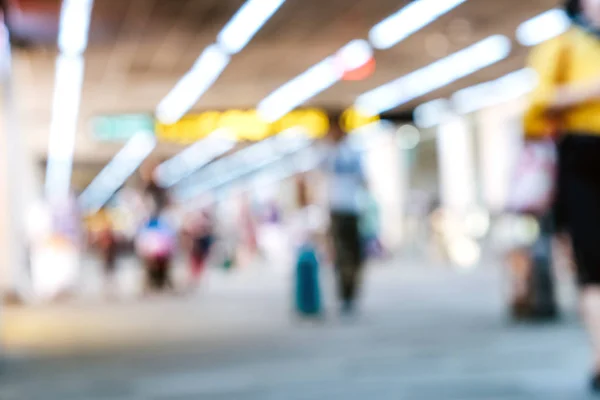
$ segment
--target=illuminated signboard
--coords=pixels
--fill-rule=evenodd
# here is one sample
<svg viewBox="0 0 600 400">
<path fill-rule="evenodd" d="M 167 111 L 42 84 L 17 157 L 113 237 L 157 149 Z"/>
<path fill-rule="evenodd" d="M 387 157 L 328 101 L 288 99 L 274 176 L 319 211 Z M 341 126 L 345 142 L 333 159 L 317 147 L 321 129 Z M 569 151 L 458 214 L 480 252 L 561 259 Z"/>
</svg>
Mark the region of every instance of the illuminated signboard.
<svg viewBox="0 0 600 400">
<path fill-rule="evenodd" d="M 150 115 L 142 114 L 128 114 L 122 115 L 101 116 L 95 117 L 91 121 L 93 137 L 98 140 L 105 141 L 115 141 L 122 142 L 129 139 L 139 132 L 143 131 L 150 132 L 154 132 L 154 120 Z"/>
<path fill-rule="evenodd" d="M 313 108 L 293 110 L 277 121 L 270 123 L 262 119 L 255 110 L 206 111 L 202 113 L 186 115 L 176 123 L 167 125 L 153 120 L 149 115 L 139 114 L 95 117 L 92 121 L 94 137 L 99 140 L 110 141 L 125 141 L 141 130 L 153 131 L 159 141 L 185 145 L 193 143 L 208 136 L 216 130 L 224 128 L 229 129 L 238 141 L 259 141 L 294 127 L 302 127 L 309 137 L 315 139 L 324 137 L 329 129 L 329 116 L 324 110 Z M 343 130 L 349 132 L 379 120 L 378 116 L 372 117 L 363 115 L 353 108 L 343 111 L 339 121 Z"/>
<path fill-rule="evenodd" d="M 185 144 L 194 142 L 207 136 L 218 129 L 225 128 L 230 130 L 238 140 L 257 141 L 262 140 L 290 128 L 299 126 L 305 129 L 310 137 L 317 138 L 324 136 L 327 132 L 329 127 L 328 116 L 324 111 L 316 109 L 303 109 L 290 112 L 279 120 L 272 123 L 267 122 L 261 118 L 255 110 L 231 110 L 222 112 L 210 111 L 198 114 L 185 116 L 175 124 L 166 125 L 159 122 L 156 123 L 156 134 L 158 139 L 162 141 L 175 142 Z"/>
<path fill-rule="evenodd" d="M 351 132 L 355 130 L 365 126 L 379 121 L 380 119 L 378 115 L 372 116 L 366 115 L 360 112 L 354 108 L 349 108 L 344 111 L 340 117 L 339 122 L 341 128 L 346 132 Z"/>
</svg>

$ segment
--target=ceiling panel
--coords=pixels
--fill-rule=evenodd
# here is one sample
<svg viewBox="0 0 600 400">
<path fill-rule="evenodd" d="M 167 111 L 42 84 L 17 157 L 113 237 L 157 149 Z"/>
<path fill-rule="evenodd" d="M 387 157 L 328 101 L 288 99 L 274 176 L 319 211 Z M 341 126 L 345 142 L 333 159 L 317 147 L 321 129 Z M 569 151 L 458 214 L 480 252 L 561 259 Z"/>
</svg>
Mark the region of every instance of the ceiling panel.
<svg viewBox="0 0 600 400">
<path fill-rule="evenodd" d="M 190 67 L 205 47 L 215 41 L 217 33 L 242 4 L 244 0 L 95 0 L 89 47 L 86 53 L 86 80 L 82 99 L 81 118 L 82 132 L 85 132 L 87 119 L 91 116 L 107 112 L 152 111 L 156 105 Z M 376 23 L 406 4 L 407 0 L 287 0 L 242 52 L 233 56 L 230 64 L 214 86 L 200 100 L 194 109 L 252 107 L 274 89 L 334 52 L 350 40 L 367 37 L 368 30 Z M 362 82 L 341 82 L 313 99 L 309 103 L 338 110 L 351 104 L 359 94 L 423 66 L 492 34 L 500 33 L 512 37 L 519 23 L 558 4 L 559 0 L 470 0 L 393 48 L 376 52 L 377 68 L 372 76 Z M 22 114 L 36 111 L 38 126 L 40 119 L 49 118 L 49 111 L 42 113 L 39 108 L 50 107 L 59 5 L 59 0 L 19 0 L 20 10 L 15 19 L 16 31 L 32 42 L 31 48 L 18 51 L 16 68 L 26 68 L 16 76 L 23 93 L 36 93 L 36 99 L 20 99 Z M 527 50 L 516 45 L 509 59 L 400 107 L 399 111 L 407 110 L 422 102 L 441 96 L 449 96 L 457 89 L 500 76 L 523 66 Z"/>
</svg>

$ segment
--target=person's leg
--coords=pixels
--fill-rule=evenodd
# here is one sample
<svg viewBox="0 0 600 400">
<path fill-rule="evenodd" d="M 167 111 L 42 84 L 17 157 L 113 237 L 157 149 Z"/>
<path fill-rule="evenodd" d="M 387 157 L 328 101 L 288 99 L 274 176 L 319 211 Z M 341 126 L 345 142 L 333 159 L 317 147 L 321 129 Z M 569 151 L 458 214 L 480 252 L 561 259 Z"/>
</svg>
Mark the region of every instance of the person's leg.
<svg viewBox="0 0 600 400">
<path fill-rule="evenodd" d="M 173 290 L 174 286 L 170 274 L 170 257 L 166 256 L 167 257 L 160 257 L 159 262 L 159 271 L 160 288 L 163 290 Z"/>
<path fill-rule="evenodd" d="M 333 247 L 333 258 L 336 275 L 338 296 L 342 303 L 347 303 L 349 296 L 349 283 L 350 279 L 348 278 L 349 272 L 345 254 L 345 246 L 343 236 L 343 216 L 332 211 L 331 218 L 331 226 L 330 231 Z"/>
<path fill-rule="evenodd" d="M 593 373 L 592 388 L 596 391 L 600 391 L 600 244 L 600 170 L 597 156 L 600 152 L 600 143 L 588 143 L 589 139 L 579 139 L 572 138 L 570 143 L 572 154 L 563 152 L 559 155 L 563 158 L 563 188 L 563 209 L 567 230 L 570 236 L 573 254 L 575 261 L 578 279 L 580 286 L 580 308 L 593 348 L 592 358 L 595 364 Z"/>
<path fill-rule="evenodd" d="M 361 245 L 358 227 L 358 218 L 350 214 L 338 215 L 339 242 L 337 251 L 339 263 L 339 272 L 341 283 L 341 299 L 343 303 L 344 311 L 352 311 L 356 298 L 360 279 L 361 251 Z"/>
<path fill-rule="evenodd" d="M 594 362 L 596 374 L 600 374 L 600 285 L 588 285 L 581 290 L 581 312 L 584 319 L 587 330 L 590 337 L 594 353 Z M 600 385 L 600 381 L 596 383 Z M 600 389 L 599 385 L 596 389 Z"/>
<path fill-rule="evenodd" d="M 350 267 L 352 271 L 351 278 L 351 286 L 350 293 L 351 303 L 355 302 L 359 292 L 362 278 L 362 266 L 364 259 L 364 249 L 360 234 L 359 225 L 359 217 L 356 215 L 348 215 L 345 229 L 347 237 L 347 250 Z"/>
<path fill-rule="evenodd" d="M 150 257 L 144 260 L 145 268 L 146 279 L 145 286 L 145 291 L 144 289 L 145 294 L 149 294 L 156 291 L 158 289 L 158 285 L 157 270 L 158 268 L 155 257 Z"/>
</svg>

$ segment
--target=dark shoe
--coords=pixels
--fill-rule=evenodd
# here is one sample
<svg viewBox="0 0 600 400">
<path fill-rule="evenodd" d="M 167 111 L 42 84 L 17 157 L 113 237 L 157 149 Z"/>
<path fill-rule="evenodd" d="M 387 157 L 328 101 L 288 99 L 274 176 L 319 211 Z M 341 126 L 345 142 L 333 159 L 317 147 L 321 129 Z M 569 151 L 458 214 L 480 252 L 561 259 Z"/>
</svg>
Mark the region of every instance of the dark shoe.
<svg viewBox="0 0 600 400">
<path fill-rule="evenodd" d="M 526 302 L 517 300 L 512 303 L 510 311 L 511 318 L 516 321 L 526 320 L 529 316 L 531 312 L 531 306 Z"/>
<path fill-rule="evenodd" d="M 600 395 L 600 373 L 596 373 L 592 378 L 590 382 L 590 390 L 594 393 L 598 395 Z"/>
</svg>

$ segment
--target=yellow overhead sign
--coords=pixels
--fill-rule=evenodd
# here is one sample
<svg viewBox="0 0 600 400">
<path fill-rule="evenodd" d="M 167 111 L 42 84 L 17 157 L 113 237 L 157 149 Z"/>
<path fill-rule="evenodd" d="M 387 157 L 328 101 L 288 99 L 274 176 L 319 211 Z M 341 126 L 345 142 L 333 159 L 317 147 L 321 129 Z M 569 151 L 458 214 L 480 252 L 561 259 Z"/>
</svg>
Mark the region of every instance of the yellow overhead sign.
<svg viewBox="0 0 600 400">
<path fill-rule="evenodd" d="M 219 129 L 229 129 L 238 140 L 258 141 L 293 127 L 300 127 L 305 129 L 307 134 L 316 138 L 324 136 L 327 132 L 329 127 L 327 113 L 317 109 L 303 109 L 290 112 L 279 120 L 272 123 L 267 122 L 260 117 L 256 110 L 230 110 L 222 112 L 210 111 L 186 116 L 176 123 L 168 125 L 156 122 L 156 135 L 159 140 L 184 144 L 192 143 L 209 135 Z"/>
<path fill-rule="evenodd" d="M 379 121 L 380 119 L 378 115 L 367 115 L 362 113 L 355 108 L 352 107 L 345 110 L 342 114 L 339 121 L 340 127 L 346 132 L 351 132 L 362 127 Z"/>
<path fill-rule="evenodd" d="M 209 111 L 198 114 L 187 115 L 175 124 L 166 125 L 157 121 L 155 129 L 157 138 L 161 141 L 188 144 L 192 143 L 209 135 L 219 129 L 228 129 L 239 140 L 258 141 L 294 127 L 304 128 L 306 134 L 313 138 L 320 138 L 326 135 L 329 129 L 329 121 L 328 114 L 322 109 L 309 108 L 291 111 L 279 120 L 272 123 L 267 122 L 260 117 L 256 110 L 245 110 Z M 352 108 L 345 111 L 340 118 L 340 126 L 346 131 L 351 131 L 378 120 L 378 117 L 367 117 Z"/>
</svg>

